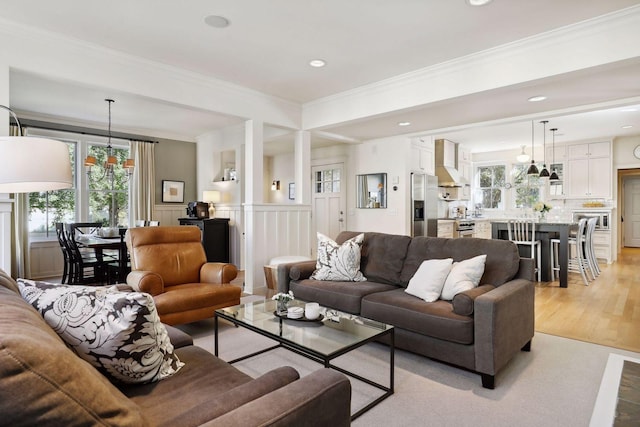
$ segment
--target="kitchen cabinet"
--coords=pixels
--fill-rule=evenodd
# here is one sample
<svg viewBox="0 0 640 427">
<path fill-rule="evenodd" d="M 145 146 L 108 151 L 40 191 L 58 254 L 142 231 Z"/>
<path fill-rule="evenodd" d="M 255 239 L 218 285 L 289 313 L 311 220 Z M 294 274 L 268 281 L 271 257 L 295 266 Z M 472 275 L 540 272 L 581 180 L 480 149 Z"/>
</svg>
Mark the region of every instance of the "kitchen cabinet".
<svg viewBox="0 0 640 427">
<path fill-rule="evenodd" d="M 438 237 L 449 238 L 453 238 L 454 226 L 454 220 L 438 220 L 437 231 L 437 235 Z"/>
<path fill-rule="evenodd" d="M 611 198 L 612 168 L 610 142 L 596 142 L 598 143 L 578 144 L 568 146 L 568 155 L 566 177 L 567 188 L 568 192 L 567 196 L 571 198 Z"/>
<path fill-rule="evenodd" d="M 468 185 L 461 187 L 458 192 L 458 200 L 470 200 L 471 192 L 472 174 L 472 170 L 471 155 L 470 151 L 459 144 L 458 149 L 458 164 L 457 168 L 459 173 L 462 178 Z"/>
<path fill-rule="evenodd" d="M 492 230 L 491 223 L 489 219 L 483 220 L 475 219 L 475 225 L 474 230 L 473 237 L 478 238 L 491 239 Z"/>
<path fill-rule="evenodd" d="M 411 158 L 410 162 L 412 171 L 419 172 L 430 175 L 435 175 L 435 162 L 434 145 L 433 141 L 428 141 L 417 139 L 411 142 Z"/>
</svg>

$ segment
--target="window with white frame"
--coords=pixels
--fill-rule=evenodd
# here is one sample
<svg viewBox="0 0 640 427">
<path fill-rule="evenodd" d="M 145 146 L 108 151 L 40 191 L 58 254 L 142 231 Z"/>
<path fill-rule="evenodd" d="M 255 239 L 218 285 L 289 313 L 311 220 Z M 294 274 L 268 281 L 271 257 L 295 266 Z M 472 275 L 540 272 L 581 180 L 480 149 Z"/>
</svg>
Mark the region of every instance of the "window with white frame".
<svg viewBox="0 0 640 427">
<path fill-rule="evenodd" d="M 484 166 L 478 166 L 476 170 L 477 183 L 478 183 L 474 200 L 478 203 L 482 203 L 483 209 L 504 209 L 504 193 L 506 169 L 506 165 L 486 165 Z"/>
<path fill-rule="evenodd" d="M 527 172 L 530 165 L 526 164 L 515 164 L 512 169 L 511 173 L 513 185 L 514 202 L 514 207 L 519 208 L 531 207 L 540 197 L 540 190 L 541 178 L 537 175 L 528 175 Z"/>
<path fill-rule="evenodd" d="M 56 131 L 34 128 L 27 128 L 27 135 L 56 139 L 67 143 L 69 147 L 74 186 L 69 189 L 29 194 L 29 214 L 28 227 L 31 238 L 55 238 L 55 222 L 68 222 L 81 221 L 100 222 L 107 226 L 111 225 L 125 227 L 129 224 L 128 202 L 129 184 L 125 172 L 121 166 L 123 161 L 129 157 L 128 140 L 112 139 L 113 154 L 118 160 L 113 180 L 105 178 L 103 165 L 107 154 L 106 138 L 70 132 Z M 83 163 L 77 159 L 84 159 L 88 153 L 97 158 L 97 163 L 89 176 Z"/>
</svg>

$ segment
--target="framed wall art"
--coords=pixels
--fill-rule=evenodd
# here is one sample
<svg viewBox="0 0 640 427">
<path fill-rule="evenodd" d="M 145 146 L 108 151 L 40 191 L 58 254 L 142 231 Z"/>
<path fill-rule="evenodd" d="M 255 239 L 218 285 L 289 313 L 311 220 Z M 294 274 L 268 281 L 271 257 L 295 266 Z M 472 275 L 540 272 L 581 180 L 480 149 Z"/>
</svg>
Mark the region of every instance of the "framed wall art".
<svg viewBox="0 0 640 427">
<path fill-rule="evenodd" d="M 184 203 L 184 181 L 180 181 L 162 180 L 162 203 Z"/>
</svg>

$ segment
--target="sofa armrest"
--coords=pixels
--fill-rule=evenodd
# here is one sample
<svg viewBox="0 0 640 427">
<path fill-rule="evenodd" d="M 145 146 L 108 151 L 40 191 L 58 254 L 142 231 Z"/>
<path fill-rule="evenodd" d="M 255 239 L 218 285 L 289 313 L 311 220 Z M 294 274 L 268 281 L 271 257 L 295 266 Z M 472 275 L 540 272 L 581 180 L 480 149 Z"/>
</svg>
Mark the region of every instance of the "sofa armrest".
<svg viewBox="0 0 640 427">
<path fill-rule="evenodd" d="M 534 281 L 535 277 L 535 264 L 534 259 L 530 258 L 520 258 L 520 263 L 518 272 L 514 278 L 515 279 L 525 279 L 530 281 Z"/>
<path fill-rule="evenodd" d="M 521 279 L 517 279 L 506 283 L 476 298 L 474 311 L 475 355 L 476 371 L 485 374 L 494 375 L 518 352 L 534 337 L 534 285 L 532 281 Z"/>
<path fill-rule="evenodd" d="M 171 343 L 175 349 L 188 346 L 193 344 L 193 339 L 190 335 L 183 331 L 173 326 L 167 324 L 163 324 L 168 334 Z"/>
<path fill-rule="evenodd" d="M 200 270 L 200 281 L 203 283 L 217 283 L 215 284 L 229 283 L 236 278 L 238 272 L 236 266 L 230 263 L 208 262 L 203 264 Z"/>
<path fill-rule="evenodd" d="M 156 273 L 149 271 L 138 270 L 130 272 L 127 276 L 127 284 L 132 287 L 136 291 L 148 293 L 153 296 L 158 295 L 164 292 L 164 283 L 162 277 Z"/>
<path fill-rule="evenodd" d="M 317 264 L 316 260 L 309 260 L 300 262 L 279 264 L 277 267 L 278 292 L 289 292 L 289 284 L 290 280 L 301 280 L 308 279 L 315 270 Z"/>
<path fill-rule="evenodd" d="M 249 426 L 282 426 L 303 425 L 307 427 L 322 426 L 328 426 L 337 427 L 350 425 L 351 386 L 347 377 L 340 373 L 327 369 L 320 369 L 302 378 L 261 397 L 245 404 L 202 425 L 207 427 L 236 425 Z"/>
</svg>

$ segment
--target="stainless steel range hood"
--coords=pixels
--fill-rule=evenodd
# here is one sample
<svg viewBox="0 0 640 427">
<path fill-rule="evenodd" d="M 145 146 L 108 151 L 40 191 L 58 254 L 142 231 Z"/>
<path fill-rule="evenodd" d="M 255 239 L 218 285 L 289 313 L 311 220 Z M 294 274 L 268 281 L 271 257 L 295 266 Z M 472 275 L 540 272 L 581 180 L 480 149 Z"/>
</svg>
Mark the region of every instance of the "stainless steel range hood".
<svg viewBox="0 0 640 427">
<path fill-rule="evenodd" d="M 438 185 L 441 187 L 462 187 L 468 185 L 468 183 L 458 171 L 458 144 L 448 140 L 442 139 L 435 139 L 435 173 L 438 178 Z"/>
</svg>

